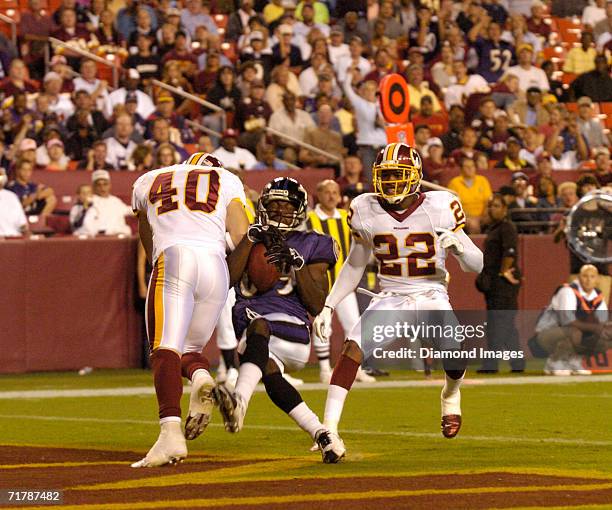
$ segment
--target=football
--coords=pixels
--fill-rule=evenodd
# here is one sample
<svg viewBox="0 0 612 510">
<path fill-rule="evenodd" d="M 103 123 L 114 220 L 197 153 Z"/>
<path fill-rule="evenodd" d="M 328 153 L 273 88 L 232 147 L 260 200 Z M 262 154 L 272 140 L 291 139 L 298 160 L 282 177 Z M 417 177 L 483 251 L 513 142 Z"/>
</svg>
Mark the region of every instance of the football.
<svg viewBox="0 0 612 510">
<path fill-rule="evenodd" d="M 274 264 L 269 263 L 265 256 L 266 248 L 263 243 L 257 243 L 252 247 L 247 264 L 247 271 L 249 279 L 259 292 L 265 292 L 271 289 L 280 278 L 280 273 Z"/>
</svg>

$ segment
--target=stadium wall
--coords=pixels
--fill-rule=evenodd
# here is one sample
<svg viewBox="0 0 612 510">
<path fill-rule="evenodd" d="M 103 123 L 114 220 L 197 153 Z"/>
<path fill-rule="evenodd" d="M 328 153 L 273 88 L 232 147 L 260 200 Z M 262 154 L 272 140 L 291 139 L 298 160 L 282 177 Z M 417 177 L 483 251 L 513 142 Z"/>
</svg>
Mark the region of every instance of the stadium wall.
<svg viewBox="0 0 612 510">
<path fill-rule="evenodd" d="M 0 242 L 0 279 L 2 286 L 0 299 L 0 373 L 58 370 L 76 370 L 85 366 L 100 368 L 124 368 L 141 366 L 141 331 L 142 317 L 136 307 L 135 282 L 136 238 L 101 238 L 93 239 L 51 238 L 36 240 L 9 240 Z M 520 295 L 520 309 L 539 310 L 547 304 L 554 289 L 567 278 L 569 265 L 567 250 L 563 245 L 554 243 L 551 236 L 520 236 L 520 263 L 524 276 L 524 285 Z M 475 275 L 463 273 L 451 256 L 448 266 L 452 276 L 450 286 L 451 301 L 455 309 L 484 309 L 484 300 L 474 287 Z M 342 344 L 341 329 L 336 323 L 333 350 L 336 355 Z M 216 349 L 212 341 L 205 352 L 216 360 Z M 481 246 L 484 238 L 478 235 L 476 241 Z M 523 329 L 532 326 L 518 324 Z"/>
</svg>

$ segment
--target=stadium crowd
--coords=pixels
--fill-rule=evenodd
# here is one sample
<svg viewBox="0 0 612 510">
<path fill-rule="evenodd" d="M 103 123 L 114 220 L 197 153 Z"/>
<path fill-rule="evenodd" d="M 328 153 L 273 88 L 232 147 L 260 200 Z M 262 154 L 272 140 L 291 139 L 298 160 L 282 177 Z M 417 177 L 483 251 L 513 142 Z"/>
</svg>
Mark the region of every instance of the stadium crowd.
<svg viewBox="0 0 612 510">
<path fill-rule="evenodd" d="M 180 162 L 197 149 L 215 154 L 227 167 L 249 171 L 310 167 L 333 168 L 344 196 L 353 196 L 369 188 L 372 162 L 387 138 L 377 99 L 377 84 L 387 74 L 399 72 L 407 79 L 416 146 L 424 159 L 424 179 L 446 185 L 460 196 L 469 219 L 469 232 L 478 233 L 493 190 L 486 173 L 498 172 L 508 176 L 501 192 L 523 233 L 552 232 L 562 215 L 558 209 L 572 206 L 586 190 L 612 183 L 610 156 L 612 117 L 612 5 L 611 1 L 439 0 L 357 0 L 238 0 L 133 1 L 32 0 L 8 13 L 18 17 L 17 44 L 0 34 L 0 93 L 2 124 L 0 143 L 0 183 L 19 197 L 26 215 L 50 216 L 58 200 L 45 182 L 32 182 L 33 169 L 52 172 L 143 171 Z M 585 170 L 576 184 L 558 177 L 566 170 Z M 176 91 L 207 100 L 210 109 Z M 116 74 L 96 60 L 103 58 L 116 67 Z M 15 200 L 0 201 L 3 210 L 14 207 Z M 316 152 L 299 143 L 304 142 L 321 150 Z"/>
</svg>

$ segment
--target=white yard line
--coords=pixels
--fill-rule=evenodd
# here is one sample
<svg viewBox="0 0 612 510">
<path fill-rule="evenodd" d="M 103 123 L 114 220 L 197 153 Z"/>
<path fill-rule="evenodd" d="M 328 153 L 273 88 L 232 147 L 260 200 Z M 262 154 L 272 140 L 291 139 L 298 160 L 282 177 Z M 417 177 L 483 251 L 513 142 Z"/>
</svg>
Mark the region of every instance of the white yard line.
<svg viewBox="0 0 612 510">
<path fill-rule="evenodd" d="M 460 435 L 456 438 L 461 441 L 493 442 L 533 444 L 540 444 L 544 443 L 574 446 L 612 446 L 612 441 L 598 440 L 571 439 L 554 437 L 535 438 L 507 436 Z M 124 425 L 129 424 L 158 426 L 158 420 L 112 419 L 107 418 L 56 416 L 19 415 L 2 414 L 0 419 L 64 422 L 99 423 Z M 383 436 L 442 439 L 441 433 L 433 433 L 398 431 L 379 431 L 375 430 L 341 429 L 341 435 Z M 299 429 L 295 426 L 259 425 L 247 425 L 244 429 L 285 431 L 294 432 Z M 221 423 L 211 423 L 208 427 L 223 427 Z"/>
<path fill-rule="evenodd" d="M 0 391 L 0 399 L 39 399 L 62 398 L 90 397 L 125 396 L 143 396 L 155 394 L 152 386 L 145 386 L 89 389 L 65 389 Z M 563 384 L 612 382 L 612 374 L 608 375 L 551 377 L 542 376 L 524 376 L 466 379 L 463 384 L 473 386 L 492 386 L 546 384 Z M 356 383 L 352 389 L 378 389 L 432 387 L 440 387 L 443 382 L 441 378 L 431 380 L 411 380 L 379 381 L 375 383 Z M 328 385 L 321 383 L 306 383 L 297 388 L 301 391 L 318 390 L 326 390 Z M 260 384 L 255 390 L 261 392 L 265 390 Z M 190 389 L 187 385 L 184 392 L 189 393 Z"/>
</svg>

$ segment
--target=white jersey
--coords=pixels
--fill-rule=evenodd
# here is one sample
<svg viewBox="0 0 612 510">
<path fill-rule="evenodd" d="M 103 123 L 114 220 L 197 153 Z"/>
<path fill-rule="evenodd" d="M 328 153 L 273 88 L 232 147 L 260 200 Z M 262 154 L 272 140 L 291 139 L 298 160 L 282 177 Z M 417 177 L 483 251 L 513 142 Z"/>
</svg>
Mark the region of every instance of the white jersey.
<svg viewBox="0 0 612 510">
<path fill-rule="evenodd" d="M 242 204 L 246 203 L 243 185 L 237 177 L 225 169 L 182 164 L 172 166 L 148 172 L 140 177 L 133 185 L 132 207 L 134 212 L 145 211 L 153 233 L 153 260 L 168 247 L 179 244 L 197 246 L 205 246 L 224 254 L 225 249 L 226 218 L 228 205 L 234 200 L 239 200 Z"/>
<path fill-rule="evenodd" d="M 350 223 L 353 235 L 370 245 L 379 264 L 378 277 L 381 291 L 404 294 L 434 289 L 446 291 L 448 273 L 445 267 L 446 251 L 440 247 L 435 229 L 442 228 L 457 231 L 465 226 L 465 215 L 459 201 L 455 195 L 445 191 L 432 191 L 419 194 L 417 201 L 405 211 L 396 212 L 383 207 L 384 202 L 375 194 L 370 193 L 361 195 L 352 201 L 350 209 Z"/>
</svg>

